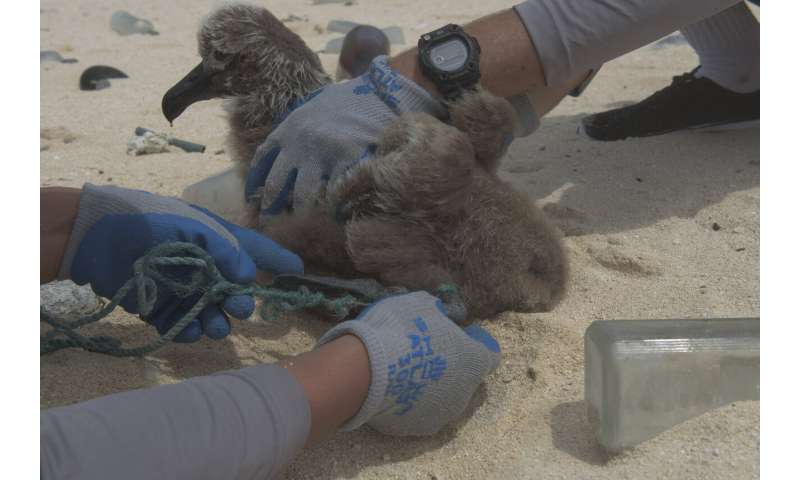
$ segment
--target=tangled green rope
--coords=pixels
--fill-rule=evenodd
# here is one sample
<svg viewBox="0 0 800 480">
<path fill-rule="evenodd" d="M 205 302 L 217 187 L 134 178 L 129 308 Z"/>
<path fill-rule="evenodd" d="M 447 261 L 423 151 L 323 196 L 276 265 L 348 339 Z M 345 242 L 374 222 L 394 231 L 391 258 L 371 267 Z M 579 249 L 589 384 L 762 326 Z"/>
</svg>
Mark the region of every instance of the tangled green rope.
<svg viewBox="0 0 800 480">
<path fill-rule="evenodd" d="M 265 319 L 273 318 L 287 312 L 310 309 L 322 309 L 343 318 L 352 311 L 367 305 L 350 295 L 329 299 L 321 293 L 315 293 L 302 286 L 295 292 L 255 285 L 242 285 L 230 282 L 219 272 L 212 257 L 201 248 L 191 243 L 169 242 L 155 247 L 133 264 L 134 275 L 123 285 L 103 308 L 94 313 L 72 321 L 56 318 L 40 306 L 40 319 L 54 328 L 40 338 L 40 356 L 65 348 L 82 348 L 89 351 L 121 357 L 145 355 L 158 349 L 170 342 L 208 305 L 221 302 L 225 297 L 233 295 L 252 295 L 263 300 L 259 313 Z M 135 291 L 140 314 L 144 317 L 151 313 L 160 289 L 164 289 L 181 298 L 203 293 L 195 305 L 166 332 L 159 337 L 139 347 L 124 347 L 120 340 L 105 336 L 85 336 L 77 331 L 81 327 L 96 322 L 110 314 L 131 291 Z M 174 278 L 169 272 L 176 267 L 188 267 L 189 277 Z"/>
</svg>

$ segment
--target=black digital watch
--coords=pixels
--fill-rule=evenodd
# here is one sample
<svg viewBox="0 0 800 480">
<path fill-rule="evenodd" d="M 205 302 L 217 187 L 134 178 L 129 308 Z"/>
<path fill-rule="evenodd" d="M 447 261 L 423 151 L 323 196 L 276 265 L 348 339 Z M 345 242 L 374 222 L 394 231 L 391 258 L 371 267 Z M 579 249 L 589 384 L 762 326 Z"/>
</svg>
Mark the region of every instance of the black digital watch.
<svg viewBox="0 0 800 480">
<path fill-rule="evenodd" d="M 480 75 L 479 65 L 481 48 L 478 41 L 463 30 L 459 25 L 449 24 L 434 31 L 422 35 L 418 42 L 418 55 L 420 66 L 424 75 L 434 83 L 439 91 L 446 100 L 454 100 L 461 96 L 463 90 L 472 88 L 479 83 Z"/>
</svg>

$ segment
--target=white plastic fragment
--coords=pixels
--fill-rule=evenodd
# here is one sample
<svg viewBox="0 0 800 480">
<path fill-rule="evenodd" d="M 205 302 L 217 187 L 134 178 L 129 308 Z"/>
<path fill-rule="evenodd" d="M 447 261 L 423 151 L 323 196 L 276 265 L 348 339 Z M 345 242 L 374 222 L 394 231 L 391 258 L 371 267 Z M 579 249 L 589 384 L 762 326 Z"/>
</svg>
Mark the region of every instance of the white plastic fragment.
<svg viewBox="0 0 800 480">
<path fill-rule="evenodd" d="M 158 134 L 154 132 L 148 131 L 141 135 L 135 135 L 128 141 L 127 148 L 127 154 L 135 156 L 168 152 L 169 150 L 169 140 L 167 136 L 163 134 Z"/>
<path fill-rule="evenodd" d="M 159 35 L 152 23 L 148 20 L 136 17 L 125 11 L 120 10 L 113 13 L 110 20 L 111 29 L 119 34 L 125 36 L 136 34 Z"/>
</svg>

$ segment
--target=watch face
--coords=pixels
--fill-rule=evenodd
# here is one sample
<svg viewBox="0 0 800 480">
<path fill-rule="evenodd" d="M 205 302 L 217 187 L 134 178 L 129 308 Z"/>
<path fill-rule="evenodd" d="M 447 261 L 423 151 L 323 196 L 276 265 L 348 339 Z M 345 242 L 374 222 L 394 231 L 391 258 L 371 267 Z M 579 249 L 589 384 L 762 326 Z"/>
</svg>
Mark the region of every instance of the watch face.
<svg viewBox="0 0 800 480">
<path fill-rule="evenodd" d="M 450 72 L 456 71 L 463 67 L 469 56 L 467 45 L 462 39 L 454 38 L 431 47 L 428 54 L 430 60 L 435 67 L 443 71 Z"/>
</svg>

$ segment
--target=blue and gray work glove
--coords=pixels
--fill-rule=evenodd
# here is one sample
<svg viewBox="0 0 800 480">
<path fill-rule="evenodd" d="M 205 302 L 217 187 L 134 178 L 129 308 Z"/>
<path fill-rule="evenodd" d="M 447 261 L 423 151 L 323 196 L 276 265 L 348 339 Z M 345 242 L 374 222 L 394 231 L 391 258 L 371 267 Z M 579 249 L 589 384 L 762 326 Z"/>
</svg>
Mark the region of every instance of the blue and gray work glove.
<svg viewBox="0 0 800 480">
<path fill-rule="evenodd" d="M 441 301 L 423 291 L 387 298 L 367 308 L 357 319 L 341 323 L 325 334 L 319 341 L 320 346 L 346 334 L 356 335 L 362 342 L 368 353 L 371 372 L 371 383 L 367 398 L 358 413 L 343 426 L 342 430 L 352 430 L 366 423 L 376 430 L 389 435 L 412 436 L 432 435 L 461 416 L 480 383 L 498 367 L 501 355 L 499 345 L 490 334 L 477 325 L 472 325 L 463 330 L 447 317 Z"/>
<path fill-rule="evenodd" d="M 404 112 L 425 112 L 440 118 L 446 117 L 446 108 L 420 86 L 390 68 L 387 63 L 389 57 L 379 56 L 373 60 L 367 73 L 348 81 L 323 87 L 291 108 L 256 152 L 246 180 L 245 195 L 248 202 L 259 202 L 263 222 L 282 212 L 290 205 L 297 211 L 310 204 L 331 184 L 352 166 L 373 156 L 385 128 Z"/>
<path fill-rule="evenodd" d="M 78 284 L 90 284 L 96 294 L 110 299 L 133 274 L 133 263 L 152 248 L 164 242 L 190 242 L 203 248 L 214 259 L 218 270 L 231 282 L 247 284 L 255 280 L 257 269 L 277 273 L 303 273 L 303 264 L 299 257 L 257 232 L 234 225 L 205 210 L 173 198 L 163 197 L 146 192 L 115 187 L 86 184 L 81 194 L 79 210 L 64 256 L 59 274 L 60 279 L 71 279 Z M 215 339 L 224 338 L 231 330 L 226 314 L 243 320 L 253 313 L 255 304 L 251 295 L 228 296 L 221 304 L 208 305 L 174 340 L 181 342 L 194 342 L 204 334 Z M 199 300 L 200 293 L 183 299 L 160 290 L 153 309 L 144 320 L 153 325 L 163 335 Z M 129 313 L 139 313 L 135 292 L 130 292 L 120 305 Z"/>
</svg>

